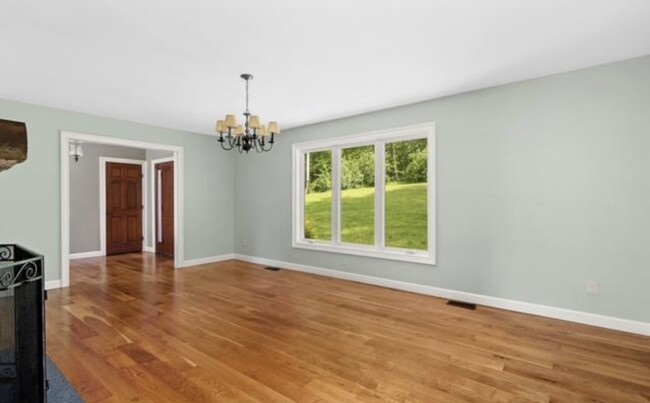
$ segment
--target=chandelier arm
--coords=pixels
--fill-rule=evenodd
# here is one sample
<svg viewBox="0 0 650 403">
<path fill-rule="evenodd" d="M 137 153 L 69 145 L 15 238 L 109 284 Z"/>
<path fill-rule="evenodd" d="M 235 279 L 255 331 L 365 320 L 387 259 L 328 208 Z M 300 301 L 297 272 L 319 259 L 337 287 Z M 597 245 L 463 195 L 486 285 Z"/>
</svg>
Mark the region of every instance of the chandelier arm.
<svg viewBox="0 0 650 403">
<path fill-rule="evenodd" d="M 232 142 L 232 137 L 228 137 L 228 135 L 225 140 L 222 142 L 221 143 L 222 148 L 227 151 L 229 151 L 233 149 L 234 147 L 233 140 Z M 226 142 L 228 143 L 228 147 L 224 146 L 225 141 Z"/>
<path fill-rule="evenodd" d="M 265 151 L 262 145 L 262 141 L 258 136 L 258 140 L 257 138 L 254 143 L 255 143 L 255 150 L 259 153 L 261 153 Z"/>
<path fill-rule="evenodd" d="M 263 152 L 267 152 L 271 150 L 273 147 L 273 143 L 265 143 L 269 146 L 268 147 L 267 149 L 264 144 L 261 143 L 260 146 Z"/>
<path fill-rule="evenodd" d="M 224 144 L 228 141 L 222 137 L 224 136 L 222 134 L 218 140 L 223 150 L 230 151 L 232 148 L 232 144 L 230 144 L 229 140 L 228 142 L 230 146 L 229 148 L 224 145 Z"/>
</svg>

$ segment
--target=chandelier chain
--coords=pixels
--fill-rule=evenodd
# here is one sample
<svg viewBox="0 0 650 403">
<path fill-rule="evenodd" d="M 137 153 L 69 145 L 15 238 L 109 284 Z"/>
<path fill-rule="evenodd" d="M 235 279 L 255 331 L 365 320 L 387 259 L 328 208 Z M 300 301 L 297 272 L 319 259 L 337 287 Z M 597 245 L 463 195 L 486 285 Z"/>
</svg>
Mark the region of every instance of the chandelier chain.
<svg viewBox="0 0 650 403">
<path fill-rule="evenodd" d="M 245 80 L 246 84 L 246 108 L 245 112 L 248 113 L 249 113 L 249 79 L 247 79 Z"/>
</svg>

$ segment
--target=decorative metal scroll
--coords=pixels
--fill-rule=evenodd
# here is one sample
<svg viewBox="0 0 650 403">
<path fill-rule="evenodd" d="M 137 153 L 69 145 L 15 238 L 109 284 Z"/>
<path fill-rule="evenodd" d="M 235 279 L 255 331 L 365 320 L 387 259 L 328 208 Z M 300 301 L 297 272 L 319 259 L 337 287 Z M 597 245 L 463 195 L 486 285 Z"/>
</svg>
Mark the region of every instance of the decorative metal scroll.
<svg viewBox="0 0 650 403">
<path fill-rule="evenodd" d="M 16 376 L 16 365 L 14 364 L 4 364 L 0 363 L 0 379 L 15 378 Z"/>
<path fill-rule="evenodd" d="M 25 263 L 16 271 L 16 267 L 9 267 L 4 269 L 0 269 L 0 287 L 7 288 L 26 281 L 31 281 L 40 277 L 39 265 L 33 261 Z"/>
<path fill-rule="evenodd" d="M 9 245 L 0 245 L 0 261 L 10 261 L 14 259 L 14 250 L 13 246 Z"/>
</svg>

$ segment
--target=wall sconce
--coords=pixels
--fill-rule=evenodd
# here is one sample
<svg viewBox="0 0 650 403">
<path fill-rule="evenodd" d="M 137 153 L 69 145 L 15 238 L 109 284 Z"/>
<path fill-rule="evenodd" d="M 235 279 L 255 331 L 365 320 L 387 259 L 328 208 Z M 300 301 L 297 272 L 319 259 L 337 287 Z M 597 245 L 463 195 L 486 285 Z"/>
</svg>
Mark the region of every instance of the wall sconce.
<svg viewBox="0 0 650 403">
<path fill-rule="evenodd" d="M 76 162 L 80 161 L 78 160 L 83 157 L 83 152 L 82 143 L 84 142 L 78 141 L 71 141 L 69 145 L 69 155 L 73 157 L 74 157 L 75 162 Z"/>
</svg>

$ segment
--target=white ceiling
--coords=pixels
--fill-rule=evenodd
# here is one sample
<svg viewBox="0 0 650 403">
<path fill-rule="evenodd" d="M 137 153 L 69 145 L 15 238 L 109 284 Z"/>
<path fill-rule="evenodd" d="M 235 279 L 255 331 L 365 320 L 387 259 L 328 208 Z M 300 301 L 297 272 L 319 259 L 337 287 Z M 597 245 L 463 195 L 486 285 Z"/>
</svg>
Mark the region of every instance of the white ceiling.
<svg viewBox="0 0 650 403">
<path fill-rule="evenodd" d="M 0 97 L 210 134 L 216 118 L 228 113 L 242 113 L 244 98 L 241 71 L 256 75 L 251 84 L 251 110 L 264 120 L 275 119 L 285 128 L 604 63 L 650 54 L 650 0 L 637 0 L 233 0 L 59 0 L 55 1 L 0 0 Z"/>
</svg>

